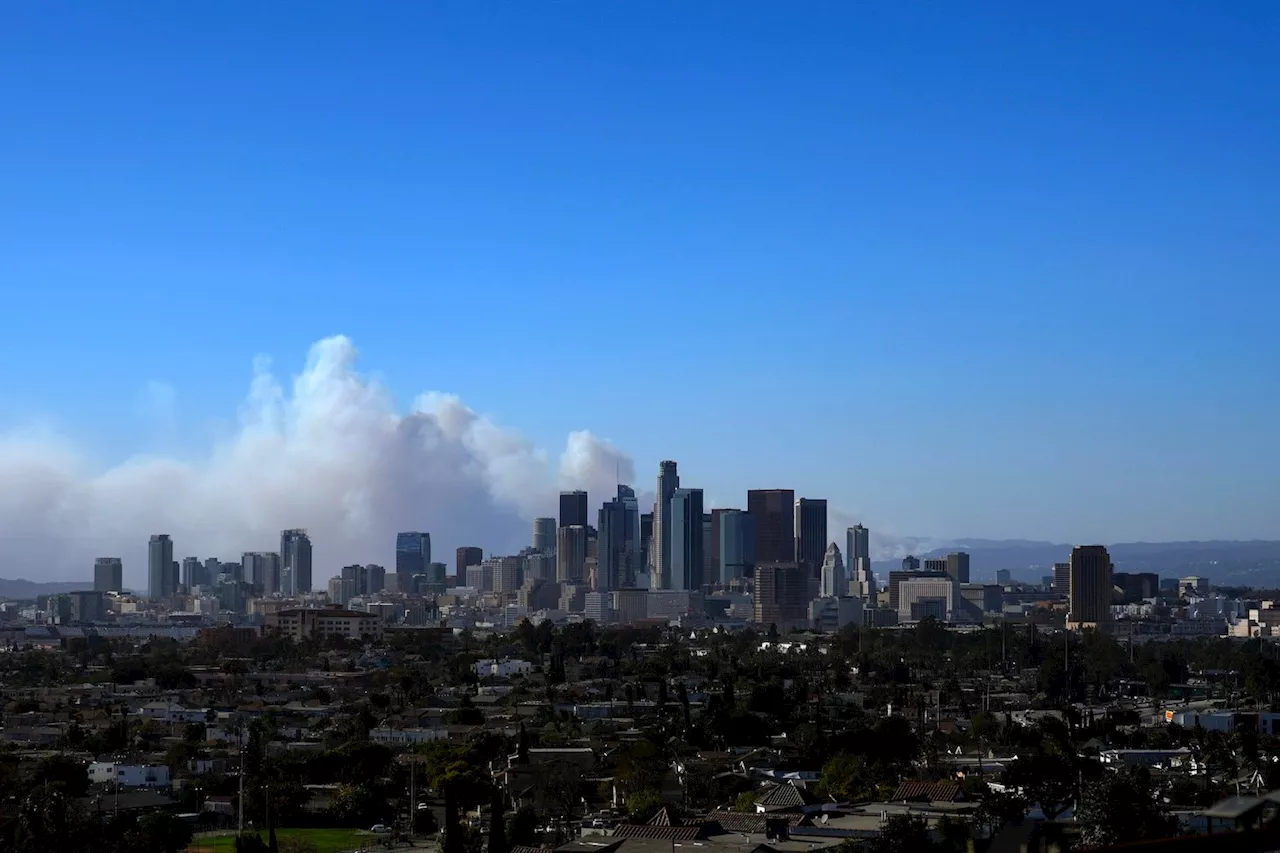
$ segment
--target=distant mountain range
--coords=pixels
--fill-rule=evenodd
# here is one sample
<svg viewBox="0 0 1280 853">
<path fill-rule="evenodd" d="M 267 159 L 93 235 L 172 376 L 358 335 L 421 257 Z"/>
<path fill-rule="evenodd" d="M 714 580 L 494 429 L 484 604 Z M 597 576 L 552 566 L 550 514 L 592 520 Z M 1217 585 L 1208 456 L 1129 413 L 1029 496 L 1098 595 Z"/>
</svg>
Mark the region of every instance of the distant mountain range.
<svg viewBox="0 0 1280 853">
<path fill-rule="evenodd" d="M 1280 541 L 1187 541 L 1162 543 L 1119 543 L 1106 545 L 1118 572 L 1155 572 L 1163 577 L 1206 576 L 1212 584 L 1219 586 L 1248 586 L 1260 588 L 1280 588 Z M 970 554 L 971 577 L 975 581 L 994 580 L 998 570 L 1009 570 L 1015 579 L 1034 582 L 1051 573 L 1054 562 L 1067 562 L 1073 545 L 1040 541 L 969 539 L 914 555 L 922 560 L 961 550 Z M 901 560 L 875 561 L 872 568 L 883 578 L 891 570 L 900 568 Z"/>
<path fill-rule="evenodd" d="M 78 582 L 35 582 L 24 579 L 18 579 L 12 580 L 0 578 L 0 598 L 15 600 L 32 600 L 40 596 L 83 590 L 93 590 L 93 580 Z"/>
</svg>

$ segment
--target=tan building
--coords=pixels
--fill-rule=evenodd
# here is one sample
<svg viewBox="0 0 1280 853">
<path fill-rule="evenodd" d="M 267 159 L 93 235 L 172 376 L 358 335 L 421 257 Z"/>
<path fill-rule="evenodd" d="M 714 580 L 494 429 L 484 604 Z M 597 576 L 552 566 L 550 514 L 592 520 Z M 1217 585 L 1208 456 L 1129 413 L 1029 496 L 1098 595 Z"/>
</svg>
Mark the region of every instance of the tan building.
<svg viewBox="0 0 1280 853">
<path fill-rule="evenodd" d="M 781 632 L 785 633 L 793 628 L 808 628 L 809 579 L 805 568 L 793 562 L 776 562 L 756 567 L 754 589 L 755 622 L 766 627 L 773 625 Z"/>
<path fill-rule="evenodd" d="M 382 634 L 382 622 L 376 615 L 337 607 L 320 609 L 289 609 L 266 614 L 265 625 L 268 630 L 276 630 L 296 641 L 312 638 L 338 636 L 350 639 L 359 639 L 366 636 L 377 638 Z"/>
</svg>

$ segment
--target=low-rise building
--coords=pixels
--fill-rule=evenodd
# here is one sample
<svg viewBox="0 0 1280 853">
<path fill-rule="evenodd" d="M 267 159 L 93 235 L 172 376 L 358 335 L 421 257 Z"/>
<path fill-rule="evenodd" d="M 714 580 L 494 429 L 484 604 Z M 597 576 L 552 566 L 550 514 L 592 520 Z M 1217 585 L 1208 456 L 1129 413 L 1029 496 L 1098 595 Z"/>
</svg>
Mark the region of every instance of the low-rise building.
<svg viewBox="0 0 1280 853">
<path fill-rule="evenodd" d="M 266 628 L 278 631 L 296 642 L 309 638 L 338 636 L 350 639 L 369 637 L 377 638 L 381 636 L 383 623 L 376 615 L 337 607 L 308 609 L 289 609 L 267 614 L 264 621 Z"/>
<path fill-rule="evenodd" d="M 94 761 L 89 766 L 89 779 L 92 784 L 112 784 L 127 788 L 138 787 L 168 787 L 170 783 L 170 771 L 168 765 L 128 764 L 112 762 L 102 762 Z"/>
</svg>

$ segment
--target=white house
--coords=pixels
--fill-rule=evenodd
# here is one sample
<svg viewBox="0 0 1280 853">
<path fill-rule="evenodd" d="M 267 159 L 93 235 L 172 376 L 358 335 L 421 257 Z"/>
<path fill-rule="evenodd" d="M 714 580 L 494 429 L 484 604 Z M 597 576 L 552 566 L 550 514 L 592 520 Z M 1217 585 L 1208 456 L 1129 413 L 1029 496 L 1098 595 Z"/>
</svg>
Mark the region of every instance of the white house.
<svg viewBox="0 0 1280 853">
<path fill-rule="evenodd" d="M 444 728 L 413 728 L 399 729 L 375 728 L 370 731 L 369 736 L 370 740 L 376 743 L 392 745 L 402 745 L 415 744 L 448 739 L 448 730 Z"/>
<path fill-rule="evenodd" d="M 489 677 L 505 678 L 517 674 L 528 674 L 532 669 L 532 663 L 522 660 L 507 660 L 499 661 L 491 659 L 477 661 L 474 665 L 475 674 L 480 678 Z"/>
<path fill-rule="evenodd" d="M 169 767 L 164 765 L 150 765 L 120 764 L 112 762 L 95 762 L 90 763 L 89 777 L 92 784 L 117 784 L 123 787 L 167 787 L 171 784 Z"/>
</svg>

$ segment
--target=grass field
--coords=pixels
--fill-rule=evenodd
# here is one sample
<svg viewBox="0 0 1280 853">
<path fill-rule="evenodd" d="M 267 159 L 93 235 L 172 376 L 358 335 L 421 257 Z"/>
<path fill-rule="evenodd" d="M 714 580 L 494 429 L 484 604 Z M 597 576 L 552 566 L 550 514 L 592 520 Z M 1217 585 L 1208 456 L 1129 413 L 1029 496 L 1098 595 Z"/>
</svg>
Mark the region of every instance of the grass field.
<svg viewBox="0 0 1280 853">
<path fill-rule="evenodd" d="M 348 829 L 277 829 L 277 838 L 280 843 L 292 838 L 305 838 L 314 848 L 317 853 L 339 853 L 346 851 L 360 849 L 362 845 L 367 848 L 373 848 L 379 838 L 366 830 Z M 234 853 L 234 832 L 223 835 L 194 839 L 187 849 L 187 853 Z"/>
</svg>

